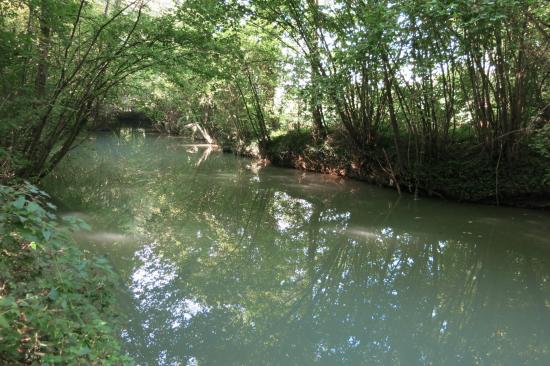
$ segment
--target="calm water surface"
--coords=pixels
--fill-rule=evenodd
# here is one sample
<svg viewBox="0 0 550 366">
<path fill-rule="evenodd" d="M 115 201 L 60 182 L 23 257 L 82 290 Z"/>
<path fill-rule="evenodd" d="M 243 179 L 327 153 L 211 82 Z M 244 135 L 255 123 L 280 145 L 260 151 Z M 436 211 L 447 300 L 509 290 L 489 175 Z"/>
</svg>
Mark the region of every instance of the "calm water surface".
<svg viewBox="0 0 550 366">
<path fill-rule="evenodd" d="M 399 198 L 395 192 L 352 181 L 272 167 L 258 169 L 248 160 L 186 144 L 183 140 L 128 132 L 121 135 L 99 135 L 78 149 L 43 183 L 66 211 L 83 217 L 94 227 L 94 231 L 77 235 L 80 244 L 108 257 L 127 287 L 120 291 L 119 302 L 125 322 L 121 335 L 128 353 L 143 365 L 550 365 L 550 215 L 543 212 L 450 203 L 438 200 Z"/>
</svg>

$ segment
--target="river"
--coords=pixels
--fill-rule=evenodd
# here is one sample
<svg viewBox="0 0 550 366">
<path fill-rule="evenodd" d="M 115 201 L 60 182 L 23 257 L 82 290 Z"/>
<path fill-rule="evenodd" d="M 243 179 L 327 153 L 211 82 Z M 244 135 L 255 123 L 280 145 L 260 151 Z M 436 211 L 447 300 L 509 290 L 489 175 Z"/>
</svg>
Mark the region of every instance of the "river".
<svg viewBox="0 0 550 366">
<path fill-rule="evenodd" d="M 260 168 L 251 161 L 171 137 L 150 136 L 134 131 L 124 131 L 120 134 L 98 134 L 72 152 L 42 185 L 59 202 L 63 212 L 80 216 L 93 226 L 93 231 L 75 235 L 81 245 L 108 258 L 125 283 L 117 295 L 123 326 L 120 333 L 128 353 L 141 365 L 550 365 L 550 216 L 547 212 L 457 203 L 398 195 L 393 191 L 341 178 L 272 167 Z"/>
</svg>

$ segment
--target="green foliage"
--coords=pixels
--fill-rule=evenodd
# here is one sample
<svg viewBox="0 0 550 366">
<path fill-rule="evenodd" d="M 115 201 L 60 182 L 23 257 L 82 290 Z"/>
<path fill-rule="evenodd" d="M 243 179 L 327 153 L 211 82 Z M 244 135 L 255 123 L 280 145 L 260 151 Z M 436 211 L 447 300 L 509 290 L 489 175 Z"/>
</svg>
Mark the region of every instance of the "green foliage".
<svg viewBox="0 0 550 366">
<path fill-rule="evenodd" d="M 546 204 L 550 188 L 548 156 L 544 156 L 548 146 L 542 130 L 540 135 L 535 136 L 531 147 L 522 146 L 515 160 L 498 162 L 498 159 L 486 153 L 481 146 L 473 144 L 471 138 L 463 135 L 464 141 L 447 146 L 446 151 L 437 157 L 426 157 L 424 161 L 411 169 L 405 169 L 400 172 L 399 179 L 402 190 L 414 193 L 417 188 L 422 194 L 461 201 L 495 203 L 535 207 L 539 198 L 541 206 Z M 382 185 L 389 185 L 386 157 L 381 150 L 386 151 L 391 160 L 395 158 L 390 136 L 383 134 L 379 137 L 379 143 L 375 149 L 368 151 L 357 151 L 345 136 L 340 136 L 335 132 L 331 133 L 326 141 L 315 141 L 307 129 L 278 135 L 272 139 L 266 155 L 274 164 L 278 165 L 334 174 L 351 176 Z M 543 150 L 537 152 L 536 146 Z"/>
<path fill-rule="evenodd" d="M 314 142 L 311 136 L 311 132 L 308 130 L 291 130 L 285 134 L 277 136 L 270 142 L 268 151 L 271 158 L 278 155 L 282 157 L 287 154 L 295 154 L 299 153 L 303 151 Z"/>
<path fill-rule="evenodd" d="M 145 2 L 112 2 L 111 8 L 99 1 L 70 0 L 66 1 L 8 1 L 4 11 L 2 1 L 0 29 L 0 52 L 7 48 L 7 52 L 0 53 L 0 146 L 9 148 L 15 156 L 21 156 L 22 166 L 14 167 L 15 173 L 26 178 L 39 178 L 49 173 L 79 139 L 79 135 L 90 120 L 98 118 L 109 100 L 116 97 L 115 88 L 131 75 L 156 63 L 170 42 L 170 17 L 155 17 L 148 14 Z"/>
<path fill-rule="evenodd" d="M 115 1 L 106 9 L 105 2 L 73 0 L 55 3 L 46 1 L 0 2 L 0 72 L 0 177 L 40 178 L 48 174 L 77 142 L 89 120 L 108 120 L 113 111 L 139 110 L 149 115 L 158 131 L 170 134 L 189 133 L 224 145 L 243 146 L 254 144 L 260 152 L 306 151 L 312 159 L 328 159 L 339 164 L 348 160 L 366 160 L 360 155 L 369 152 L 377 168 L 395 173 L 397 181 L 426 176 L 426 183 L 440 178 L 422 169 L 434 163 L 454 165 L 453 147 L 460 146 L 480 151 L 480 161 L 487 162 L 490 172 L 497 157 L 502 158 L 501 172 L 531 154 L 519 155 L 526 147 L 525 131 L 531 131 L 531 122 L 548 104 L 547 76 L 550 69 L 546 25 L 550 12 L 543 0 L 483 1 L 447 0 L 419 0 L 319 1 L 315 0 L 181 1 L 166 13 L 156 12 L 140 1 L 127 3 Z M 529 148 L 538 151 L 543 171 L 550 164 L 543 130 L 532 138 Z M 312 143 L 290 131 L 306 129 Z M 474 166 L 483 176 L 485 163 Z M 333 130 L 342 131 L 334 145 L 334 137 Z M 285 140 L 276 137 L 290 132 Z"/>
<path fill-rule="evenodd" d="M 77 248 L 69 238 L 69 231 L 91 229 L 86 223 L 76 218 L 66 218 L 62 228 L 53 210 L 57 208 L 48 201 L 49 195 L 30 184 L 18 187 L 0 186 L 0 236 L 2 240 L 0 248 L 0 356 L 1 364 L 31 363 L 44 365 L 65 364 L 117 365 L 130 363 L 129 357 L 123 355 L 113 331 L 113 290 L 117 278 L 106 259 L 92 256 Z"/>
<path fill-rule="evenodd" d="M 539 156 L 529 149 L 523 149 L 515 160 L 501 163 L 497 171 L 497 161 L 489 157 L 481 151 L 464 145 L 458 145 L 449 147 L 449 155 L 442 156 L 438 159 L 430 159 L 417 169 L 416 174 L 421 189 L 429 193 L 460 201 L 495 203 L 499 202 L 503 203 L 522 205 L 521 200 L 530 197 L 538 197 L 543 198 L 548 195 L 549 187 L 544 169 L 545 161 Z"/>
<path fill-rule="evenodd" d="M 542 159 L 544 161 L 548 163 L 540 167 L 545 170 L 545 179 L 547 184 L 550 185 L 550 162 L 550 143 L 550 123 L 546 123 L 543 127 L 535 132 L 531 139 L 530 146 Z"/>
</svg>

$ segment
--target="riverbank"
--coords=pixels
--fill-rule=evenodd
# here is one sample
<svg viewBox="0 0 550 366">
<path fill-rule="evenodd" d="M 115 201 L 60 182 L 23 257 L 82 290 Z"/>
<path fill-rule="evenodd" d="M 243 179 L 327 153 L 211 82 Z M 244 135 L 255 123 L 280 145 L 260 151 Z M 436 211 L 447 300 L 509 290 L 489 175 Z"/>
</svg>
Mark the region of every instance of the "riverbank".
<svg viewBox="0 0 550 366">
<path fill-rule="evenodd" d="M 0 365 L 31 364 L 87 364 L 92 365 L 115 364 L 130 364 L 131 360 L 121 352 L 121 348 L 115 333 L 114 291 L 117 283 L 117 277 L 106 259 L 94 256 L 78 248 L 70 239 L 69 232 L 90 228 L 83 222 L 75 218 L 64 218 L 63 225 L 53 212 L 55 206 L 48 202 L 49 195 L 28 184 L 16 188 L 0 185 L 0 235 L 1 239 L 0 275 Z"/>
<path fill-rule="evenodd" d="M 528 146 L 523 146 L 516 159 L 511 161 L 498 161 L 490 157 L 479 147 L 467 142 L 451 144 L 435 157 L 425 159 L 413 169 L 402 168 L 399 172 L 391 141 L 381 141 L 377 147 L 368 151 L 356 151 L 345 138 L 334 134 L 321 142 L 314 140 L 309 132 L 293 131 L 273 138 L 269 143 L 264 153 L 264 159 L 275 166 L 341 176 L 421 196 L 435 197 L 455 201 L 538 209 L 550 209 L 550 163 L 547 158 Z M 242 156 L 259 159 L 261 158 L 257 145 L 224 146 L 224 152 L 232 152 Z M 406 160 L 413 159 L 409 150 Z"/>
</svg>

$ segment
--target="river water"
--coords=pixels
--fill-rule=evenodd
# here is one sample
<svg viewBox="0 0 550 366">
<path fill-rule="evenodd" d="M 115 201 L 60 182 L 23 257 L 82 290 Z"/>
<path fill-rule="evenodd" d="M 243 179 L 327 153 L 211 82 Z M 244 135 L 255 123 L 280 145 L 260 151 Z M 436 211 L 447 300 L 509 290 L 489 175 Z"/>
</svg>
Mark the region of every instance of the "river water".
<svg viewBox="0 0 550 366">
<path fill-rule="evenodd" d="M 120 135 L 102 134 L 94 137 L 74 151 L 43 184 L 65 211 L 82 217 L 93 226 L 93 232 L 77 234 L 76 240 L 91 251 L 107 256 L 126 285 L 117 293 L 123 326 L 120 333 L 127 351 L 141 365 L 550 365 L 550 215 L 546 212 L 451 203 L 440 200 L 401 198 L 393 191 L 334 177 L 272 167 L 258 168 L 252 161 L 186 143 L 180 139 L 123 131 Z"/>
</svg>

